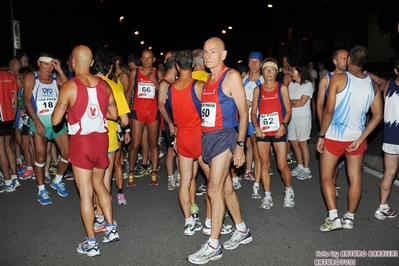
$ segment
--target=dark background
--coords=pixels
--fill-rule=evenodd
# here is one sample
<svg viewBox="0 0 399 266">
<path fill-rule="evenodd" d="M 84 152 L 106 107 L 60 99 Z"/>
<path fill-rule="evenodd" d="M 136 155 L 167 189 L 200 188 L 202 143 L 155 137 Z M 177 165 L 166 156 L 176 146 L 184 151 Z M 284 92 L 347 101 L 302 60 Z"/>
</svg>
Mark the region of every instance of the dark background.
<svg viewBox="0 0 399 266">
<path fill-rule="evenodd" d="M 265 57 L 270 56 L 280 59 L 285 52 L 292 52 L 315 61 L 322 60 L 330 64 L 332 52 L 339 46 L 347 48 L 360 44 L 367 46 L 370 40 L 367 31 L 370 11 L 378 12 L 378 26 L 382 32 L 390 35 L 390 46 L 395 48 L 395 53 L 399 54 L 399 45 L 397 27 L 399 16 L 395 2 L 383 0 L 369 4 L 359 0 L 346 1 L 342 0 L 281 0 L 237 2 L 227 1 L 209 1 L 201 2 L 179 1 L 142 1 L 114 0 L 46 1 L 5 0 L 0 11 L 1 35 L 0 48 L 0 65 L 7 65 L 14 53 L 12 39 L 10 9 L 11 3 L 15 20 L 19 21 L 21 34 L 21 47 L 30 57 L 30 63 L 34 62 L 41 51 L 48 51 L 64 61 L 75 45 L 80 44 L 88 45 L 95 52 L 103 49 L 116 51 L 125 59 L 129 53 L 139 53 L 145 48 L 151 46 L 157 58 L 163 60 L 161 53 L 165 53 L 170 50 L 202 48 L 204 41 L 210 37 L 217 36 L 224 40 L 228 51 L 227 64 L 234 64 L 239 60 L 246 60 L 249 53 L 254 50 L 261 51 Z M 346 34 L 341 34 L 342 28 L 349 28 Z M 132 34 L 136 30 L 140 31 L 139 37 Z M 267 8 L 268 3 L 275 5 L 272 9 Z M 140 40 L 145 40 L 145 45 L 139 45 Z M 220 33 L 223 29 L 227 30 L 226 34 Z M 289 38 L 291 28 L 293 39 Z M 228 30 L 227 26 L 232 26 L 233 30 Z M 125 16 L 121 23 L 119 17 Z M 325 43 L 320 46 L 320 40 Z"/>
</svg>

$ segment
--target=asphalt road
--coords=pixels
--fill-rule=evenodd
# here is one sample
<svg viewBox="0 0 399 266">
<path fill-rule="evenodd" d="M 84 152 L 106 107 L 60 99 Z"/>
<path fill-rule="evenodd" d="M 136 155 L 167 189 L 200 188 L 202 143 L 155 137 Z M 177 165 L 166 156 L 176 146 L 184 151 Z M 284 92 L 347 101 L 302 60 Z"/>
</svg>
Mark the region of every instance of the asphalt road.
<svg viewBox="0 0 399 266">
<path fill-rule="evenodd" d="M 62 198 L 46 184 L 54 203 L 47 206 L 40 205 L 36 199 L 37 188 L 34 180 L 21 181 L 22 186 L 18 188 L 16 192 L 0 194 L 0 227 L 2 231 L 0 238 L 0 265 L 138 265 L 190 265 L 186 256 L 197 251 L 209 238 L 198 231 L 194 236 L 183 236 L 184 221 L 179 205 L 176 191 L 168 191 L 165 164 L 161 161 L 160 184 L 156 187 L 150 186 L 150 177 L 143 177 L 136 180 L 136 186 L 132 188 L 125 186 L 124 190 L 128 205 L 118 207 L 116 199 L 116 187 L 114 183 L 112 192 L 114 211 L 114 218 L 117 222 L 121 241 L 103 245 L 101 233 L 96 236 L 100 246 L 101 255 L 91 258 L 76 252 L 76 245 L 84 240 L 85 234 L 79 211 L 79 198 L 74 181 L 65 181 L 70 193 L 68 197 Z M 313 178 L 302 181 L 293 178 L 296 205 L 292 208 L 283 208 L 284 185 L 276 169 L 275 159 L 272 160 L 272 189 L 274 205 L 270 210 L 259 209 L 260 201 L 251 198 L 252 182 L 242 179 L 242 188 L 236 191 L 239 198 L 244 219 L 252 232 L 253 242 L 239 247 L 232 251 L 223 250 L 223 257 L 218 261 L 212 261 L 207 265 L 327 265 L 333 263 L 337 265 L 398 265 L 399 237 L 398 218 L 381 221 L 374 218 L 374 213 L 379 205 L 379 178 L 367 171 L 363 171 L 363 195 L 356 215 L 353 229 L 328 232 L 321 232 L 319 228 L 327 214 L 320 188 L 318 159 L 314 136 L 309 142 Z M 348 185 L 345 170 L 340 170 L 338 182 L 341 197 L 338 201 L 338 212 L 341 217 L 346 211 L 346 198 Z M 399 188 L 394 185 L 389 202 L 394 209 L 399 210 Z M 197 203 L 200 208 L 200 217 L 203 223 L 205 218 L 204 196 L 197 196 Z M 232 224 L 231 217 L 226 217 L 225 224 Z M 203 177 L 198 175 L 197 184 L 203 183 Z M 228 240 L 229 236 L 223 235 L 220 242 Z M 376 144 L 374 153 L 380 146 Z M 312 136 L 318 131 L 315 127 Z"/>
</svg>

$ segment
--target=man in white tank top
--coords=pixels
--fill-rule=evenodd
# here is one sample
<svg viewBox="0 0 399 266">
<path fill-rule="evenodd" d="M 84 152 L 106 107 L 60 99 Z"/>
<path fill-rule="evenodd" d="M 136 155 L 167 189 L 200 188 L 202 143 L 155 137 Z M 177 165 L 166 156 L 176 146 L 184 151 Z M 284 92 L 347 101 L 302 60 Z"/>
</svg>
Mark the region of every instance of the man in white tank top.
<svg viewBox="0 0 399 266">
<path fill-rule="evenodd" d="M 367 145 L 366 140 L 367 136 L 373 131 L 380 122 L 383 116 L 383 110 L 382 97 L 378 87 L 374 87 L 371 78 L 363 73 L 362 66 L 366 63 L 368 56 L 368 51 L 366 47 L 360 46 L 356 46 L 349 51 L 347 66 L 348 70 L 343 73 L 332 75 L 328 90 L 328 94 L 317 145 L 317 150 L 321 153 L 320 158 L 320 163 L 321 183 L 323 194 L 328 210 L 328 216 L 324 223 L 319 229 L 324 232 L 340 229 L 352 229 L 354 222 L 354 216 L 360 200 L 362 192 L 362 180 L 361 169 L 364 153 Z M 345 155 L 348 172 L 349 185 L 348 196 L 348 204 L 347 211 L 341 219 L 338 216 L 333 176 L 337 162 L 342 155 Z M 366 116 L 369 110 L 371 110 L 372 116 L 366 125 Z"/>
</svg>

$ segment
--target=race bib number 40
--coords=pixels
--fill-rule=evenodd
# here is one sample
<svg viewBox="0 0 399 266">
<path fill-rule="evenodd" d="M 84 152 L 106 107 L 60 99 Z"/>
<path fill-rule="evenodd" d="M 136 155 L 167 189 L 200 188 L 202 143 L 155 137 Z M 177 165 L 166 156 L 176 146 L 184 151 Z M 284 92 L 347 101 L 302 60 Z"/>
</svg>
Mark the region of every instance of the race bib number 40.
<svg viewBox="0 0 399 266">
<path fill-rule="evenodd" d="M 216 115 L 216 103 L 207 102 L 201 104 L 202 116 L 202 126 L 205 127 L 215 127 Z"/>
</svg>

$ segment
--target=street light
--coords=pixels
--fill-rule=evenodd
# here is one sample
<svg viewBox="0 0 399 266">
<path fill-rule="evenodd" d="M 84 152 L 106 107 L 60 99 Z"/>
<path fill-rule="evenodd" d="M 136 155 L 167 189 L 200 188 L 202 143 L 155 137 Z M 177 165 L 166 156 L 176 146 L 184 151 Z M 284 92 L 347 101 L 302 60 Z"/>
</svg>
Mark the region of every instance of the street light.
<svg viewBox="0 0 399 266">
<path fill-rule="evenodd" d="M 120 16 L 119 20 L 120 22 L 120 26 L 122 26 L 122 21 L 124 20 L 124 16 Z"/>
</svg>

